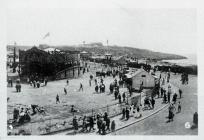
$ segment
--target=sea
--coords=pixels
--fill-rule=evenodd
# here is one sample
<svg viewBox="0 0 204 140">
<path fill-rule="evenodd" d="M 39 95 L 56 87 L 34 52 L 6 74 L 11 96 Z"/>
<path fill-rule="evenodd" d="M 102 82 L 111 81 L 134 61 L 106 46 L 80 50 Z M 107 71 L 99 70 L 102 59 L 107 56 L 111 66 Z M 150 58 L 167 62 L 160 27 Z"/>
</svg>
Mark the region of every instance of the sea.
<svg viewBox="0 0 204 140">
<path fill-rule="evenodd" d="M 187 57 L 187 59 L 183 59 L 173 60 L 162 60 L 163 62 L 167 62 L 175 64 L 182 66 L 186 66 L 197 65 L 197 55 L 195 54 L 188 54 L 183 56 Z"/>
</svg>

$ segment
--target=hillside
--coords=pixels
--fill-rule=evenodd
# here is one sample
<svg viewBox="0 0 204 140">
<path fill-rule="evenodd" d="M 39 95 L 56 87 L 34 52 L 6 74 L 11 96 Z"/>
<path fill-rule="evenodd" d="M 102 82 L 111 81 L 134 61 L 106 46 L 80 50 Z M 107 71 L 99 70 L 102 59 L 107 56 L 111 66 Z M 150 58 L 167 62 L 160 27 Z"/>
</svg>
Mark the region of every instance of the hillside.
<svg viewBox="0 0 204 140">
<path fill-rule="evenodd" d="M 74 46 L 50 46 L 51 47 L 57 48 L 62 50 L 79 51 L 84 51 L 96 54 L 98 54 L 102 55 L 106 53 L 107 52 L 111 53 L 114 56 L 119 56 L 126 55 L 131 57 L 144 58 L 159 59 L 186 59 L 186 57 L 178 55 L 165 53 L 156 52 L 144 49 L 135 48 L 131 47 L 121 46 L 105 46 L 101 43 L 93 43 L 89 44 Z M 16 49 L 27 49 L 31 48 L 31 46 L 16 46 Z M 49 46 L 46 45 L 44 46 L 40 46 L 41 49 L 49 47 Z M 10 50 L 13 46 L 8 44 L 7 49 L 10 48 Z"/>
<path fill-rule="evenodd" d="M 143 58 L 160 59 L 186 59 L 186 57 L 178 55 L 165 53 L 155 52 L 144 49 L 141 49 L 129 47 L 113 46 L 107 46 L 109 47 L 103 46 L 99 46 L 81 47 L 77 47 L 63 46 L 59 47 L 60 46 L 56 47 L 59 49 L 66 50 L 71 50 L 86 51 L 91 53 L 92 51 L 95 54 L 103 54 L 107 52 L 111 53 L 114 56 L 119 56 L 126 55 L 132 57 Z"/>
</svg>

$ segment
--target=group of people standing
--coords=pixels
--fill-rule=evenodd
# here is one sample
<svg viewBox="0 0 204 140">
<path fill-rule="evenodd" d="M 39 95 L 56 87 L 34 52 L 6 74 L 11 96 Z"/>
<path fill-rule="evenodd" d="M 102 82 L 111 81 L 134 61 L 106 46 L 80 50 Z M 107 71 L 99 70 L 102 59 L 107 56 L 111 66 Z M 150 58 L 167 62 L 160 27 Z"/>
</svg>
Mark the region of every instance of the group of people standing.
<svg viewBox="0 0 204 140">
<path fill-rule="evenodd" d="M 101 77 L 99 85 L 96 78 L 94 81 L 95 81 L 95 92 L 98 93 L 105 93 L 105 86 L 103 78 Z"/>
<path fill-rule="evenodd" d="M 95 115 L 89 116 L 84 116 L 82 119 L 82 128 L 80 132 L 88 132 L 95 131 L 97 126 L 97 133 L 101 135 L 105 135 L 108 132 L 114 132 L 116 127 L 116 125 L 114 119 L 111 123 L 110 117 L 109 117 L 107 112 L 103 113 L 105 114 L 101 114 L 99 113 Z M 78 117 L 74 116 L 72 125 L 73 124 L 75 135 L 78 131 L 79 127 L 79 120 L 81 120 L 76 118 Z"/>
<path fill-rule="evenodd" d="M 181 74 L 181 80 L 182 84 L 188 84 L 188 79 L 189 81 L 188 76 L 188 74 L 184 72 L 184 73 Z"/>
</svg>

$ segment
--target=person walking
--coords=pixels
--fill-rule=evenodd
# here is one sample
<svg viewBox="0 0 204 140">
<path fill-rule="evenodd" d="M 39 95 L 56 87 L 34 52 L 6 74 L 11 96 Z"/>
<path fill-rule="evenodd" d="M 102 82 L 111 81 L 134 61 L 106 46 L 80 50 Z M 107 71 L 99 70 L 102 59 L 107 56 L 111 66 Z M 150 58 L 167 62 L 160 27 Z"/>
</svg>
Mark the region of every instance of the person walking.
<svg viewBox="0 0 204 140">
<path fill-rule="evenodd" d="M 95 81 L 95 85 L 97 85 L 97 79 L 93 80 Z"/>
<path fill-rule="evenodd" d="M 117 100 L 117 91 L 115 89 L 114 92 L 115 100 Z"/>
<path fill-rule="evenodd" d="M 165 78 L 163 78 L 162 81 L 162 86 L 166 85 L 165 84 Z"/>
<path fill-rule="evenodd" d="M 36 81 L 34 79 L 33 84 L 34 89 L 36 86 Z"/>
<path fill-rule="evenodd" d="M 160 88 L 161 98 L 163 98 L 163 94 L 164 92 L 163 87 Z"/>
<path fill-rule="evenodd" d="M 79 91 L 81 91 L 82 90 L 83 92 L 83 86 L 81 82 L 80 85 Z"/>
<path fill-rule="evenodd" d="M 45 84 L 45 86 L 47 86 L 48 80 L 46 77 L 44 80 Z"/>
<path fill-rule="evenodd" d="M 119 101 L 119 104 L 121 104 L 121 95 L 119 93 L 118 97 Z"/>
<path fill-rule="evenodd" d="M 155 101 L 155 99 L 153 97 L 151 101 L 152 109 L 154 109 Z"/>
<path fill-rule="evenodd" d="M 140 118 L 142 116 L 140 107 L 139 104 L 136 108 L 137 112 L 136 118 Z"/>
<path fill-rule="evenodd" d="M 170 97 L 171 93 L 169 91 L 167 95 L 168 103 L 170 103 Z"/>
<path fill-rule="evenodd" d="M 176 112 L 180 113 L 181 111 L 181 104 L 179 100 L 178 105 L 178 111 Z"/>
<path fill-rule="evenodd" d="M 69 81 L 68 78 L 66 82 L 67 84 L 68 85 L 69 85 Z"/>
<path fill-rule="evenodd" d="M 114 132 L 115 132 L 116 126 L 114 119 L 111 123 L 111 131 Z"/>
<path fill-rule="evenodd" d="M 166 103 L 167 101 L 167 96 L 165 92 L 163 98 L 163 103 Z"/>
<path fill-rule="evenodd" d="M 193 123 L 195 128 L 199 127 L 198 126 L 198 113 L 196 111 L 193 116 Z"/>
<path fill-rule="evenodd" d="M 126 119 L 129 120 L 129 114 L 130 112 L 128 108 L 126 106 L 126 112 L 125 110 L 126 114 Z"/>
<path fill-rule="evenodd" d="M 172 100 L 174 104 L 176 103 L 177 99 L 177 95 L 178 94 L 174 93 L 173 98 Z"/>
<path fill-rule="evenodd" d="M 98 90 L 99 88 L 97 84 L 95 87 L 95 92 L 98 93 Z"/>
<path fill-rule="evenodd" d="M 89 79 L 89 85 L 91 88 L 91 79 Z"/>
<path fill-rule="evenodd" d="M 174 112 L 176 109 L 174 105 L 175 104 L 170 104 L 169 109 L 169 118 L 168 116 L 169 120 L 168 122 L 174 121 L 173 120 L 174 116 Z"/>
<path fill-rule="evenodd" d="M 57 93 L 56 98 L 56 104 L 59 103 L 60 103 L 59 95 Z"/>
<path fill-rule="evenodd" d="M 67 95 L 67 90 L 65 86 L 64 89 L 64 94 Z"/>
<path fill-rule="evenodd" d="M 126 111 L 124 107 L 122 110 L 122 119 L 126 118 L 125 117 Z"/>
<path fill-rule="evenodd" d="M 182 91 L 183 90 L 179 89 L 179 98 L 182 98 Z"/>
<path fill-rule="evenodd" d="M 122 94 L 123 102 L 125 102 L 126 97 L 125 92 Z"/>
</svg>

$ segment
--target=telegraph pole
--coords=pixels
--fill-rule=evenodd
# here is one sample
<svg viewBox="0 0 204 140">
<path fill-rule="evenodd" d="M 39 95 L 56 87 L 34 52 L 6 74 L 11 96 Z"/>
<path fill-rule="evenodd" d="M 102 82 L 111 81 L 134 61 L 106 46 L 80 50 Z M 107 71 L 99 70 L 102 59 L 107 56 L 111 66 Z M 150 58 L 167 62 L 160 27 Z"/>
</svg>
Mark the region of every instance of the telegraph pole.
<svg viewBox="0 0 204 140">
<path fill-rule="evenodd" d="M 14 53 L 13 60 L 13 73 L 17 72 L 16 71 L 15 65 L 16 63 L 16 41 L 14 44 L 14 50 L 13 55 Z"/>
</svg>

